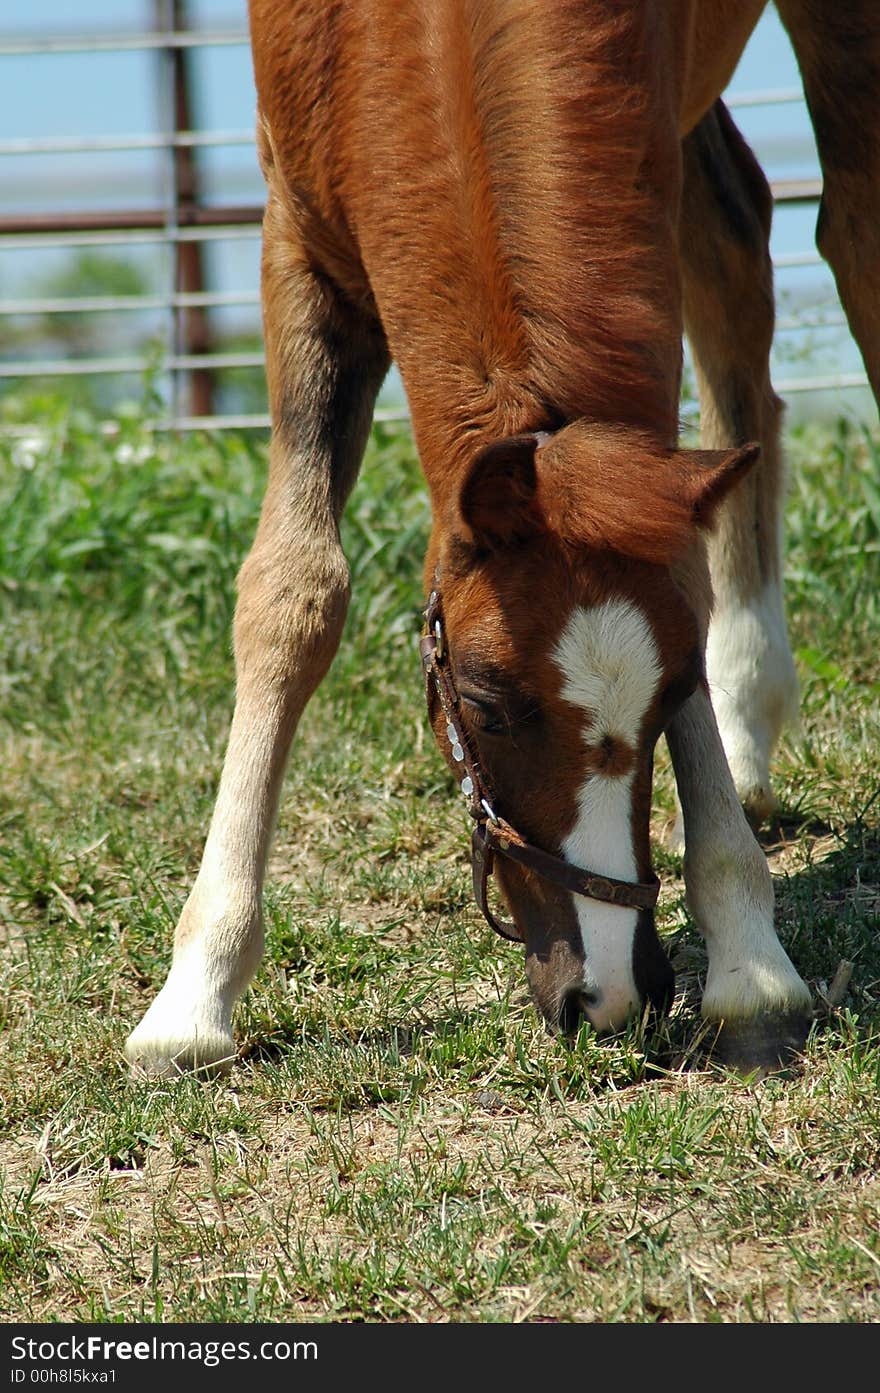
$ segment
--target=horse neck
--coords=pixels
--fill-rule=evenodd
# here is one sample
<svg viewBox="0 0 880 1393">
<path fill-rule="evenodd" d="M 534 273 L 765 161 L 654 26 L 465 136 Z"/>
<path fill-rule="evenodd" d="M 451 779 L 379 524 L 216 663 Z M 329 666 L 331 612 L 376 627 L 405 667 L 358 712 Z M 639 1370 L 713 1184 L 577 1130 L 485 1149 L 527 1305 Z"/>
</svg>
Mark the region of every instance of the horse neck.
<svg viewBox="0 0 880 1393">
<path fill-rule="evenodd" d="M 427 2 L 400 7 L 391 80 L 408 88 L 406 110 L 418 113 L 413 125 L 371 144 L 371 157 L 397 185 L 412 183 L 412 159 L 421 159 L 418 200 L 406 234 L 411 238 L 405 256 L 394 241 L 395 209 L 373 229 L 384 241 L 363 235 L 371 277 L 408 394 L 420 450 L 431 487 L 440 488 L 478 441 L 582 417 L 635 424 L 671 441 L 676 435 L 681 335 L 676 233 L 680 180 L 675 67 L 663 58 L 675 49 L 668 4 L 584 4 L 584 0 L 543 0 L 539 6 L 512 0 L 468 0 L 441 6 Z M 387 246 L 396 246 L 396 263 L 386 266 Z"/>
</svg>

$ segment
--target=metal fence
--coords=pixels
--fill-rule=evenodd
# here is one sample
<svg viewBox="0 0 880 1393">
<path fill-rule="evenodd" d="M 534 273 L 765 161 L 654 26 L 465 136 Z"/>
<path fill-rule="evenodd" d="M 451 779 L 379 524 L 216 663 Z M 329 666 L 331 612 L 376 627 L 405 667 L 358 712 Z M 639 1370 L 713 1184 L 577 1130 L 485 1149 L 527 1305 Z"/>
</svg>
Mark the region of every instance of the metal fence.
<svg viewBox="0 0 880 1393">
<path fill-rule="evenodd" d="M 159 87 L 159 130 L 121 136 L 0 139 L 0 156 L 4 163 L 36 156 L 118 152 L 157 151 L 162 163 L 162 194 L 159 206 L 4 213 L 0 217 L 0 251 L 57 248 L 73 250 L 156 246 L 164 251 L 162 286 L 148 294 L 71 294 L 0 298 L 0 323 L 24 316 L 121 315 L 150 312 L 162 317 L 161 349 L 118 354 L 72 353 L 61 356 L 0 356 L 0 384 L 33 380 L 112 377 L 144 373 L 150 361 L 166 406 L 154 424 L 170 429 L 267 427 L 266 411 L 239 412 L 217 409 L 217 379 L 231 370 L 261 368 L 262 352 L 218 348 L 212 321 L 214 310 L 252 306 L 254 333 L 258 333 L 258 288 L 227 292 L 209 287 L 204 255 L 212 243 L 259 238 L 262 209 L 258 203 L 207 203 L 202 195 L 198 152 L 217 147 L 253 147 L 253 129 L 203 131 L 195 128 L 191 95 L 190 56 L 194 50 L 247 45 L 246 31 L 196 32 L 187 28 L 186 0 L 154 0 L 154 29 L 137 34 L 27 37 L 0 41 L 0 84 L 4 59 L 40 55 L 135 51 L 155 54 Z M 863 372 L 780 375 L 776 385 L 783 394 L 867 386 Z M 839 305 L 814 313 L 780 314 L 778 329 L 781 334 L 845 326 Z M 821 190 L 818 171 L 810 178 L 775 181 L 773 191 L 777 204 L 817 203 Z M 727 98 L 731 108 L 771 107 L 803 102 L 800 88 L 741 93 Z M 804 250 L 775 259 L 779 270 L 821 264 L 817 253 Z M 386 417 L 403 417 L 404 411 L 393 406 L 380 411 Z"/>
</svg>

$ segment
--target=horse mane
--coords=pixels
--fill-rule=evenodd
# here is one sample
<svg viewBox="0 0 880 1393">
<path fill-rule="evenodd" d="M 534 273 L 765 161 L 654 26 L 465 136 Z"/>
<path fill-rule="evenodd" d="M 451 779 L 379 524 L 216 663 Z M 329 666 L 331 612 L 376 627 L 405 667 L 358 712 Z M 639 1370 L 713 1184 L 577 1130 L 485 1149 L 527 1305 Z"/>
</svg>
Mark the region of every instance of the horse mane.
<svg viewBox="0 0 880 1393">
<path fill-rule="evenodd" d="M 373 0 L 374 22 L 385 22 L 381 51 L 395 55 L 377 86 L 403 115 L 401 132 L 378 120 L 370 136 L 373 166 L 388 184 L 401 190 L 401 206 L 379 211 L 376 237 L 370 237 L 375 207 L 367 208 L 366 263 L 412 405 L 418 435 L 430 434 L 438 417 L 454 429 L 492 435 L 584 417 L 635 423 L 672 442 L 676 435 L 681 332 L 678 306 L 675 217 L 679 182 L 677 125 L 662 103 L 660 38 L 652 4 L 620 6 L 591 0 L 464 0 L 438 6 L 427 1 L 399 6 Z M 388 266 L 377 238 L 389 236 L 400 264 Z"/>
<path fill-rule="evenodd" d="M 566 419 L 634 420 L 647 428 L 668 429 L 670 362 L 677 380 L 681 336 L 675 308 L 676 258 L 664 253 L 664 200 L 656 197 L 652 180 L 676 177 L 676 170 L 649 169 L 658 121 L 653 106 L 650 6 L 615 6 L 572 0 L 553 0 L 548 4 L 467 4 L 482 39 L 475 67 L 481 77 L 474 91 L 497 214 L 498 244 L 514 288 L 514 303 L 525 327 L 535 388 L 561 409 Z"/>
</svg>

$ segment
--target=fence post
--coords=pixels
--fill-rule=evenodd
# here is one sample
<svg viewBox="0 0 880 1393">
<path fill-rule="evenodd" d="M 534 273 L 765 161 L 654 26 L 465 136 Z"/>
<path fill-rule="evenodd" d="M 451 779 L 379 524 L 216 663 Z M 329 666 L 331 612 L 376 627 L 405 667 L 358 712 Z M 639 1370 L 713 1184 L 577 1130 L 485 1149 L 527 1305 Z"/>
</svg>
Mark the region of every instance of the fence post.
<svg viewBox="0 0 880 1393">
<path fill-rule="evenodd" d="M 200 203 L 199 173 L 196 154 L 193 147 L 176 143 L 176 137 L 192 129 L 190 54 L 187 49 L 173 46 L 166 53 L 168 79 L 162 83 L 168 133 L 175 142 L 172 152 L 170 228 L 175 234 L 182 225 L 194 222 Z M 199 355 L 211 352 L 212 336 L 208 310 L 202 305 L 180 305 L 175 302 L 172 310 L 173 354 Z M 203 292 L 205 288 L 203 245 L 198 241 L 177 239 L 173 251 L 173 294 Z M 189 402 L 186 409 L 182 405 L 178 373 L 172 374 L 173 390 L 172 415 L 209 416 L 213 414 L 214 394 L 214 372 L 207 367 L 188 371 Z M 156 24 L 174 32 L 186 32 L 189 27 L 187 0 L 156 0 Z"/>
</svg>

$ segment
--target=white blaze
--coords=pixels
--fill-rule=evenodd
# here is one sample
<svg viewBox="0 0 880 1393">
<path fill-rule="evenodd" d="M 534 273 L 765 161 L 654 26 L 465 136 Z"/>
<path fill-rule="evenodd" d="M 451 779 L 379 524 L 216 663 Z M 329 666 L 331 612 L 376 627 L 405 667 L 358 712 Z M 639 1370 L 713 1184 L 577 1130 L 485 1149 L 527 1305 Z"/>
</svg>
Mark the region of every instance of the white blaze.
<svg viewBox="0 0 880 1393">
<path fill-rule="evenodd" d="M 635 753 L 638 749 L 642 724 L 662 675 L 655 640 L 645 615 L 629 600 L 611 599 L 596 607 L 574 609 L 553 654 L 564 678 L 562 697 L 583 709 L 589 718 L 583 736 L 588 747 L 600 746 L 606 738 L 624 742 Z M 600 1029 L 620 1027 L 638 1006 L 639 999 L 632 968 L 632 951 L 639 912 L 574 895 L 585 955 L 584 990 L 596 996 L 596 1003 L 585 1011 L 593 1025 Z M 591 774 L 577 793 L 578 818 L 562 847 L 565 857 L 579 867 L 633 882 L 639 879 L 632 834 L 632 791 L 635 767 L 621 775 Z"/>
</svg>

